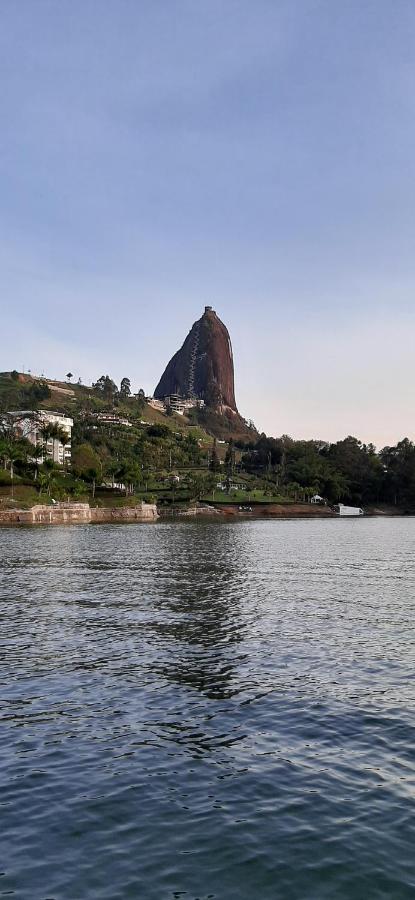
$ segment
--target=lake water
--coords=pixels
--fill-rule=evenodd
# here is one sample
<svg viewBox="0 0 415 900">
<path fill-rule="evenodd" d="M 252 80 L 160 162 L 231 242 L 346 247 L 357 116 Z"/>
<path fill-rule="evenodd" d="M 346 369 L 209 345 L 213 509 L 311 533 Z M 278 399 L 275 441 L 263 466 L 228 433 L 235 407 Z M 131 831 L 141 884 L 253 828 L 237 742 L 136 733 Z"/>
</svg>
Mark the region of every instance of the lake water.
<svg viewBox="0 0 415 900">
<path fill-rule="evenodd" d="M 115 526 L 81 526 L 0 531 L 1 699 L 0 744 L 0 895 L 29 900 L 260 900 L 410 898 L 415 897 L 415 519 L 366 519 Z"/>
</svg>

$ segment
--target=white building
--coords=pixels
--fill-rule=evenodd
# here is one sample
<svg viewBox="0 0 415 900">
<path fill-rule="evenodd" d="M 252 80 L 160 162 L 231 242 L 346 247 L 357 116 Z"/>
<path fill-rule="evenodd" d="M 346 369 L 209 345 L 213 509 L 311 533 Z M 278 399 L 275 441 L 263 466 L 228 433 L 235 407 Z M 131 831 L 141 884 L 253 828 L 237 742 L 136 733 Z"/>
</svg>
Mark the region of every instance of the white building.
<svg viewBox="0 0 415 900">
<path fill-rule="evenodd" d="M 120 416 L 114 413 L 89 413 L 88 418 L 94 419 L 98 422 L 104 424 L 112 424 L 118 426 L 132 427 L 132 424 L 128 418 Z"/>
<path fill-rule="evenodd" d="M 165 397 L 163 402 L 166 409 L 170 407 L 175 412 L 182 415 L 194 408 L 201 408 L 205 405 L 203 400 L 195 397 L 190 397 L 184 398 L 177 394 L 173 394 Z"/>
<path fill-rule="evenodd" d="M 44 455 L 40 462 L 49 459 L 58 464 L 63 465 L 71 462 L 71 433 L 73 425 L 73 419 L 59 414 L 43 410 L 33 411 L 28 411 L 17 411 L 10 414 L 13 418 L 14 428 L 18 435 L 25 438 L 35 446 L 40 446 L 44 448 Z M 58 428 L 66 434 L 68 441 L 64 442 L 52 434 L 48 435 L 43 433 L 48 426 Z"/>
<path fill-rule="evenodd" d="M 201 408 L 205 405 L 204 401 L 198 398 L 185 398 L 173 393 L 172 395 L 166 397 L 162 400 L 147 396 L 146 401 L 151 407 L 160 411 L 164 411 L 170 408 L 179 415 L 183 415 L 190 410 L 194 408 Z"/>
<path fill-rule="evenodd" d="M 163 412 L 165 408 L 164 401 L 162 400 L 156 399 L 152 397 L 145 397 L 146 401 L 148 405 L 155 409 L 160 411 Z"/>
<path fill-rule="evenodd" d="M 229 493 L 233 492 L 242 491 L 246 491 L 246 484 L 242 482 L 236 482 L 232 480 L 228 484 L 222 481 L 218 482 L 216 486 L 218 490 L 224 491 L 228 491 Z"/>
<path fill-rule="evenodd" d="M 340 503 L 335 505 L 335 509 L 339 516 L 360 516 L 364 515 L 363 509 L 358 507 L 345 506 L 344 504 Z"/>
</svg>

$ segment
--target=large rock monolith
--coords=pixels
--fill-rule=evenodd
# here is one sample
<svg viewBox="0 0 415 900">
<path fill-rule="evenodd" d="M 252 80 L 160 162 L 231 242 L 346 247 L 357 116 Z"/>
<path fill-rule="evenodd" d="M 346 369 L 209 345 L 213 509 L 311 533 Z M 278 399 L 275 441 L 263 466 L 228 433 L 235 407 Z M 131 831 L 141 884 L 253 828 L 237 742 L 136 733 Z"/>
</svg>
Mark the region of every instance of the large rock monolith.
<svg viewBox="0 0 415 900">
<path fill-rule="evenodd" d="M 194 323 L 181 348 L 177 351 L 168 364 L 154 392 L 154 397 L 158 399 L 177 394 L 182 397 L 203 400 L 206 405 L 218 408 L 227 408 L 237 413 L 234 389 L 234 372 L 232 348 L 228 330 L 212 308 L 207 306 L 201 318 Z"/>
</svg>

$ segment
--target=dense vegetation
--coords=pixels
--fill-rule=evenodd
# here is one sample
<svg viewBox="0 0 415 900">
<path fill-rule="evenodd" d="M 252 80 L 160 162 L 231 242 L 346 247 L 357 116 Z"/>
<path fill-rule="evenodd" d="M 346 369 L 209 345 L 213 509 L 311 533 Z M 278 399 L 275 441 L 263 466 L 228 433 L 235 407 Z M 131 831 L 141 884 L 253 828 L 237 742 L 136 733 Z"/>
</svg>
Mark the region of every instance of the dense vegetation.
<svg viewBox="0 0 415 900">
<path fill-rule="evenodd" d="M 321 441 L 295 441 L 287 436 L 275 439 L 261 435 L 257 442 L 243 447 L 242 466 L 246 471 L 258 474 L 262 473 L 264 478 L 293 494 L 303 498 L 317 492 L 333 503 L 340 501 L 364 506 L 382 503 L 404 506 L 415 506 L 415 446 L 407 437 L 393 447 L 385 447 L 378 453 L 372 444 L 365 445 L 356 438 L 351 436 L 332 444 Z"/>
<path fill-rule="evenodd" d="M 70 372 L 66 383 L 49 383 L 9 373 L 0 377 L 0 494 L 20 496 L 25 485 L 28 500 L 72 497 L 89 499 L 99 503 L 128 503 L 141 498 L 171 503 L 198 499 L 271 502 L 309 500 L 313 494 L 321 494 L 331 505 L 339 501 L 364 506 L 391 504 L 410 510 L 415 509 L 415 446 L 408 438 L 378 452 L 372 444 L 366 445 L 351 436 L 332 444 L 322 441 L 296 441 L 287 436 L 273 438 L 258 434 L 250 424 L 241 437 L 239 425 L 232 433 L 232 423 L 208 409 L 187 418 L 154 410 L 146 403 L 143 390 L 132 396 L 129 378 L 124 378 L 119 388 L 108 375 L 101 376 L 92 387 L 70 384 Z M 42 451 L 14 433 L 9 413 L 17 409 L 48 409 L 71 415 L 73 419 L 71 468 L 67 471 L 49 461 L 42 461 Z M 62 440 L 62 433 L 50 426 L 44 430 L 44 438 Z M 116 421 L 105 419 L 105 414 L 116 417 Z"/>
</svg>

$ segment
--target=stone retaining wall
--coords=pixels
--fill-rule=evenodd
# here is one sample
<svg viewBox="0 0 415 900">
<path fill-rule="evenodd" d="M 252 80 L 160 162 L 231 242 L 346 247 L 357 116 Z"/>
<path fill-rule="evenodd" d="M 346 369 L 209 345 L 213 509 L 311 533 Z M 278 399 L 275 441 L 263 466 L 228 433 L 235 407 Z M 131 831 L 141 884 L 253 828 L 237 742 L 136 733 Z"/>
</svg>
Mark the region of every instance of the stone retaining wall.
<svg viewBox="0 0 415 900">
<path fill-rule="evenodd" d="M 38 505 L 26 510 L 22 509 L 0 510 L 0 525 L 38 525 L 83 524 L 118 521 L 123 522 L 154 521 L 158 518 L 156 505 L 143 503 L 131 508 L 91 508 L 88 503 L 71 503 L 57 503 L 51 506 L 47 505 Z"/>
<path fill-rule="evenodd" d="M 148 504 L 144 503 L 134 507 L 102 508 L 91 508 L 90 512 L 91 516 L 90 520 L 92 523 L 123 522 L 146 521 L 155 521 L 158 517 L 157 508 L 156 504 Z"/>
</svg>

